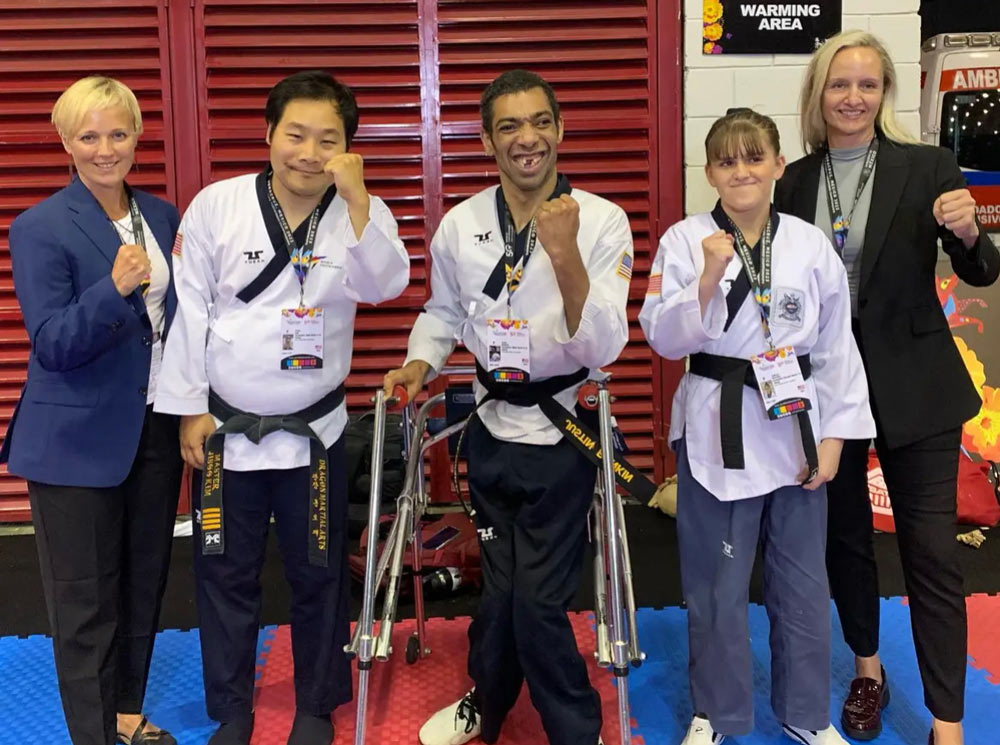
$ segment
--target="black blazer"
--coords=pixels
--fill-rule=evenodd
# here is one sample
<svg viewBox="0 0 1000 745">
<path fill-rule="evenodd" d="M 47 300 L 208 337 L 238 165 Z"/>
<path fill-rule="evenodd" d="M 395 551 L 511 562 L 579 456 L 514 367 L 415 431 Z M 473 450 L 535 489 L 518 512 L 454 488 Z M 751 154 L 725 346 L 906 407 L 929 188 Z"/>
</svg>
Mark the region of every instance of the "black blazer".
<svg viewBox="0 0 1000 745">
<path fill-rule="evenodd" d="M 967 186 L 953 153 L 945 148 L 923 145 L 902 145 L 886 140 L 882 134 L 873 185 L 872 201 L 863 243 L 858 301 L 858 341 L 865 363 L 873 408 L 880 431 L 889 447 L 904 446 L 962 425 L 979 411 L 981 402 L 954 342 L 934 285 L 939 237 L 957 275 L 968 284 L 982 287 L 993 283 L 1000 273 L 1000 254 L 981 227 L 978 243 L 970 250 L 951 232 L 937 225 L 932 212 L 934 202 L 941 193 Z M 818 198 L 826 198 L 822 180 L 822 153 L 812 153 L 789 165 L 782 179 L 777 182 L 774 201 L 779 212 L 785 212 L 814 223 Z"/>
</svg>

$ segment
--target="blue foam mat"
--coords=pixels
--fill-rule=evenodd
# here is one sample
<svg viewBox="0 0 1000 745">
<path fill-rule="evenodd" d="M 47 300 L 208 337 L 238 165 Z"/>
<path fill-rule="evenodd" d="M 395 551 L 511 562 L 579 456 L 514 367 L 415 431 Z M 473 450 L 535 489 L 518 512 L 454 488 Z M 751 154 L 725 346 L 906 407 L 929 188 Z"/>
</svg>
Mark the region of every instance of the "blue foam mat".
<svg viewBox="0 0 1000 745">
<path fill-rule="evenodd" d="M 636 733 L 642 735 L 647 745 L 679 745 L 691 719 L 692 707 L 687 676 L 688 651 L 686 611 L 679 607 L 659 610 L 640 609 L 637 618 L 640 643 L 647 656 L 646 662 L 630 674 L 630 698 L 633 715 L 637 721 Z M 931 718 L 925 707 L 911 634 L 909 608 L 899 598 L 882 601 L 880 654 L 889 676 L 892 696 L 883 718 L 883 734 L 875 741 L 876 745 L 926 745 Z M 768 620 L 763 606 L 752 605 L 749 614 L 755 690 L 755 730 L 750 734 L 725 740 L 740 745 L 758 745 L 792 742 L 783 736 L 770 706 L 770 657 Z M 971 667 L 967 668 L 965 739 L 968 744 L 999 742 L 995 725 L 1000 717 L 1000 687 L 990 684 L 985 673 Z M 839 621 L 834 612 L 833 679 L 831 694 L 831 716 L 838 727 L 842 699 L 854 675 L 853 655 L 842 639 Z"/>
<path fill-rule="evenodd" d="M 27 745 L 70 742 L 63 715 L 54 666 L 51 637 L 37 635 L 25 638 L 0 636 L 0 668 L 3 672 L 6 694 L 0 697 L 0 745 Z M 144 710 L 153 722 L 174 734 L 180 745 L 193 745 L 205 743 L 217 725 L 209 719 L 205 711 L 200 648 L 198 632 L 168 630 L 158 634 L 152 659 Z M 275 626 L 262 628 L 258 638 L 257 652 L 258 660 L 273 636 Z"/>
<path fill-rule="evenodd" d="M 679 745 L 692 714 L 687 677 L 687 642 L 686 611 L 678 607 L 659 610 L 641 609 L 638 614 L 640 640 L 648 660 L 629 675 L 630 695 L 636 735 L 641 735 L 646 745 Z M 27 745 L 37 743 L 68 743 L 52 658 L 51 638 L 43 636 L 0 638 L 0 663 L 7 695 L 0 697 L 0 745 Z M 216 726 L 205 715 L 199 641 L 196 631 L 165 631 L 158 635 L 151 670 L 145 710 L 153 721 L 174 733 L 181 745 L 203 745 Z M 931 716 L 923 706 L 921 687 L 909 627 L 909 608 L 898 599 L 883 600 L 881 654 L 890 675 L 892 701 L 884 716 L 884 732 L 875 745 L 925 745 Z M 737 745 L 759 745 L 791 742 L 782 736 L 769 704 L 770 669 L 767 616 L 762 606 L 750 606 L 750 623 L 755 676 L 755 732 L 726 740 Z M 999 742 L 995 729 L 1000 709 L 1000 687 L 990 684 L 985 672 L 968 667 L 965 728 L 969 745 Z M 853 676 L 853 657 L 840 638 L 839 624 L 835 616 L 831 713 L 838 719 L 842 695 Z M 262 629 L 257 648 L 259 664 L 267 664 L 262 654 L 268 649 L 274 626 Z"/>
</svg>

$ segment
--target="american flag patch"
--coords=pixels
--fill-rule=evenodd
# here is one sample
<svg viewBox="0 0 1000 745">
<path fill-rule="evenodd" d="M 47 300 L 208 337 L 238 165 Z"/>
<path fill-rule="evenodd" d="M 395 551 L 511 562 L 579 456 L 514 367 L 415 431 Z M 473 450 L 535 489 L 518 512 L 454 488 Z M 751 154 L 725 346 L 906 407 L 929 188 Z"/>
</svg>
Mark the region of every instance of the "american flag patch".
<svg viewBox="0 0 1000 745">
<path fill-rule="evenodd" d="M 658 273 L 650 275 L 646 295 L 653 295 L 660 296 L 662 285 L 662 274 Z"/>
<path fill-rule="evenodd" d="M 179 232 L 176 235 L 175 240 L 173 244 L 171 252 L 173 256 L 181 257 L 182 253 L 183 234 Z"/>
<path fill-rule="evenodd" d="M 627 280 L 630 280 L 632 276 L 633 260 L 627 251 L 624 251 L 616 271 L 617 275 Z"/>
</svg>

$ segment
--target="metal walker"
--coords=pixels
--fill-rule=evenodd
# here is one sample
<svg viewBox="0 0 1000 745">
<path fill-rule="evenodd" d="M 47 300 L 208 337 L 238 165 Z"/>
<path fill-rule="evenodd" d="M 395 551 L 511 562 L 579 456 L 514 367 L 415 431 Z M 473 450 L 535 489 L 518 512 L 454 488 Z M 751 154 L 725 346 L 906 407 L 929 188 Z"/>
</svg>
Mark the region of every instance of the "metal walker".
<svg viewBox="0 0 1000 745">
<path fill-rule="evenodd" d="M 421 567 L 420 530 L 428 502 L 423 465 L 426 450 L 464 428 L 466 421 L 456 422 L 431 435 L 426 432 L 431 410 L 443 403 L 446 393 L 433 395 L 418 409 L 405 401 L 405 392 L 399 386 L 390 398 L 379 389 L 374 398 L 375 410 L 371 466 L 371 483 L 362 611 L 345 653 L 357 659 L 359 674 L 354 745 L 365 745 L 369 679 L 373 659 L 384 663 L 392 653 L 391 636 L 397 609 L 406 549 L 411 546 L 417 631 L 407 641 L 406 658 L 409 663 L 428 655 Z M 616 488 L 613 459 L 602 458 L 590 520 L 595 553 L 594 560 L 596 638 L 595 658 L 601 667 L 610 667 L 617 680 L 621 744 L 630 745 L 631 739 L 627 676 L 631 666 L 639 666 L 646 655 L 639 650 L 631 567 L 622 502 Z M 403 408 L 403 438 L 406 468 L 402 490 L 396 501 L 396 512 L 381 553 L 377 556 L 384 436 L 387 409 Z M 599 412 L 601 453 L 613 452 L 608 376 L 599 381 L 589 381 L 580 391 L 580 404 Z M 375 626 L 375 600 L 382 581 L 386 581 L 381 619 L 376 633 Z M 463 368 L 445 368 L 441 374 L 459 375 L 473 372 Z"/>
</svg>

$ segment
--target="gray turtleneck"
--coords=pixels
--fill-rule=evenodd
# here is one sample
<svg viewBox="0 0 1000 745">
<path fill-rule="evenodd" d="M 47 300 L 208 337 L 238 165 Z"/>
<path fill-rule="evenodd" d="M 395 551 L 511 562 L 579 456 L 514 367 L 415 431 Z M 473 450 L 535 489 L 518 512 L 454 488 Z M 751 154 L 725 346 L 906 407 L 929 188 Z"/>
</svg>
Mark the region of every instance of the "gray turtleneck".
<svg viewBox="0 0 1000 745">
<path fill-rule="evenodd" d="M 847 271 L 851 300 L 852 315 L 856 316 L 861 265 L 861 254 L 871 203 L 871 197 L 875 175 L 874 169 L 854 210 L 842 258 Z M 857 147 L 830 150 L 839 195 L 845 220 L 850 211 L 861 175 L 868 148 L 868 143 Z M 815 223 L 833 243 L 832 226 L 826 190 L 826 180 L 821 166 L 819 177 L 820 181 L 816 206 Z"/>
</svg>

